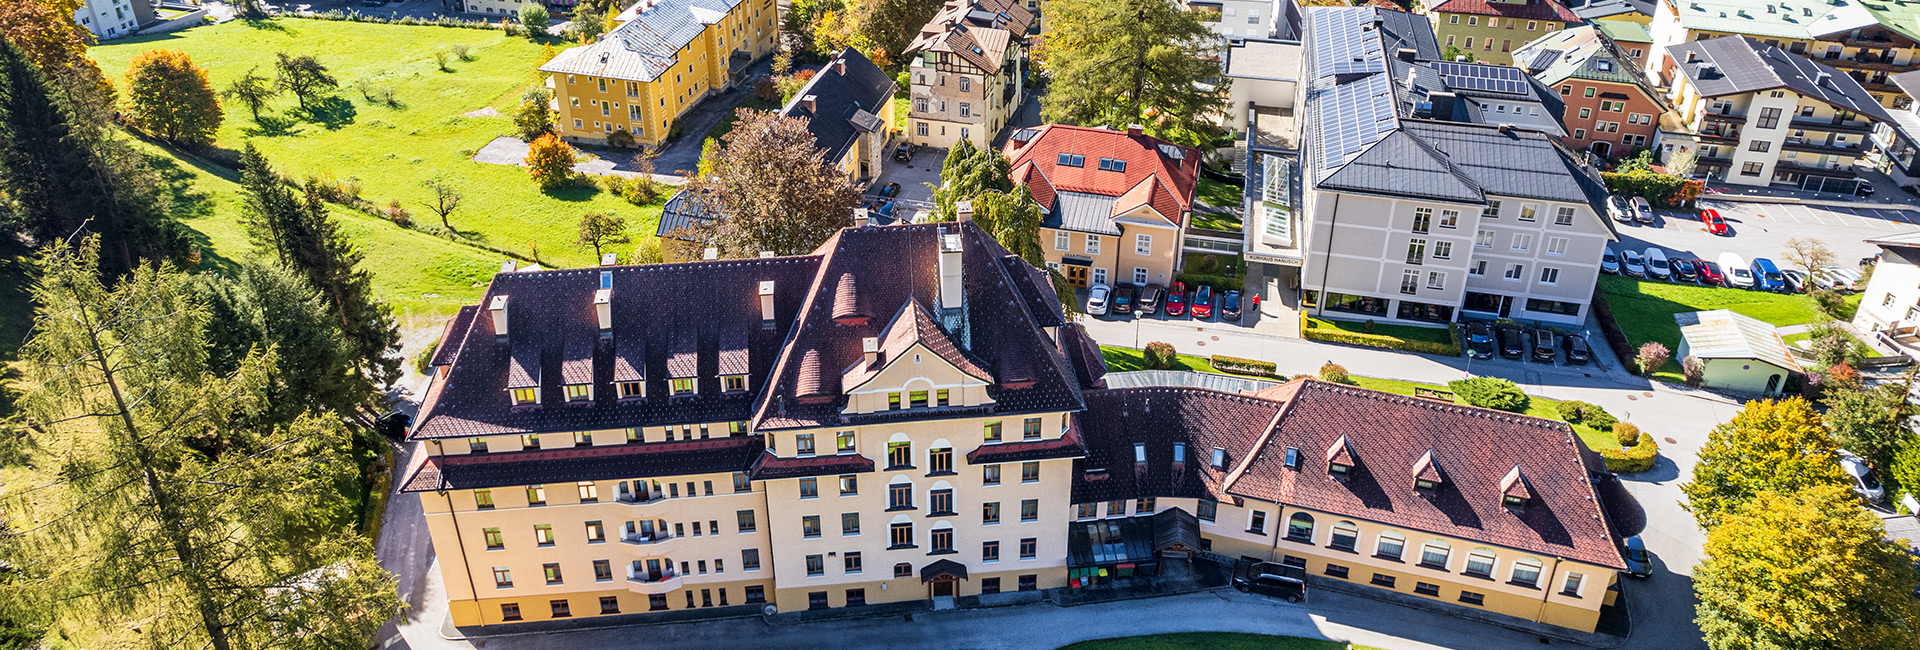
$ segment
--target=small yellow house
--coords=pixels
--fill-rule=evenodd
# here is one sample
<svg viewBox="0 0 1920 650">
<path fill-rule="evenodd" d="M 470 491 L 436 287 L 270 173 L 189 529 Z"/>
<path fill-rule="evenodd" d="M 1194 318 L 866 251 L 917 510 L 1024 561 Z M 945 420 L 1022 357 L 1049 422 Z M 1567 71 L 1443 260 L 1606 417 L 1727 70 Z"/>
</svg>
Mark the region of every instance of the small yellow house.
<svg viewBox="0 0 1920 650">
<path fill-rule="evenodd" d="M 1790 350 L 1772 325 L 1725 309 L 1675 314 L 1674 318 L 1680 327 L 1681 341 L 1674 357 L 1684 362 L 1691 357 L 1704 363 L 1703 387 L 1712 389 L 1771 397 L 1780 395 L 1788 379 L 1801 368 Z"/>
<path fill-rule="evenodd" d="M 1028 188 L 1045 213 L 1039 241 L 1048 267 L 1059 271 L 1077 287 L 1123 283 L 1169 285 L 1181 266 L 1180 255 L 1197 182 L 1199 151 L 1144 135 L 1137 126 L 1124 131 L 1063 125 L 1047 125 L 1015 131 L 1003 152 L 1011 161 L 1013 182 Z"/>
</svg>

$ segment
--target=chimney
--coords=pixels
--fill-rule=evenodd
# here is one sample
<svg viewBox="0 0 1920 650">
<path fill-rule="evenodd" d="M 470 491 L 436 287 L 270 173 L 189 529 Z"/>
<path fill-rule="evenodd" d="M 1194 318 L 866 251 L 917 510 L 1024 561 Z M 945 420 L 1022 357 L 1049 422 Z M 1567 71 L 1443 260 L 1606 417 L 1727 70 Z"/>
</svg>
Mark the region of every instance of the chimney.
<svg viewBox="0 0 1920 650">
<path fill-rule="evenodd" d="M 759 258 L 764 259 L 776 257 L 773 251 L 761 251 L 759 254 Z"/>
<path fill-rule="evenodd" d="M 812 94 L 808 94 L 801 98 L 801 104 L 808 113 L 816 113 L 816 96 Z"/>
<path fill-rule="evenodd" d="M 939 264 L 940 282 L 939 305 L 941 309 L 958 309 L 964 305 L 962 257 L 962 240 L 960 234 L 943 234 L 940 238 L 940 247 Z"/>
<path fill-rule="evenodd" d="M 708 247 L 704 249 L 702 260 L 717 260 L 719 252 L 717 247 Z"/>
<path fill-rule="evenodd" d="M 1832 88 L 1832 76 L 1829 72 L 1821 71 L 1817 73 L 1816 80 L 1817 85 Z"/>
<path fill-rule="evenodd" d="M 1497 126 L 1498 133 L 1511 135 L 1514 126 L 1510 123 L 1502 123 Z"/>
<path fill-rule="evenodd" d="M 498 338 L 505 339 L 509 334 L 507 308 L 509 300 L 509 295 L 496 295 L 491 300 L 488 307 L 492 320 L 495 333 Z"/>
<path fill-rule="evenodd" d="M 1132 124 L 1127 127 L 1126 134 L 1131 137 L 1142 135 L 1143 129 L 1142 125 L 1138 124 Z"/>
<path fill-rule="evenodd" d="M 836 73 L 842 76 L 846 76 L 846 62 L 844 57 L 836 59 L 833 63 L 833 66 Z"/>
<path fill-rule="evenodd" d="M 617 265 L 617 254 L 613 253 L 606 253 L 601 255 L 600 260 L 600 266 L 604 267 L 608 267 Z"/>
<path fill-rule="evenodd" d="M 973 214 L 973 208 L 971 200 L 955 201 L 956 220 L 962 222 L 970 221 Z"/>
<path fill-rule="evenodd" d="M 593 301 L 598 321 L 599 328 L 602 333 L 608 333 L 612 330 L 611 289 L 604 288 L 596 290 Z"/>
<path fill-rule="evenodd" d="M 500 273 L 513 273 L 516 269 L 516 263 L 513 259 L 508 259 L 501 264 Z"/>
<path fill-rule="evenodd" d="M 1417 53 L 1417 49 L 1407 48 L 1399 48 L 1396 53 L 1399 59 L 1404 62 L 1411 63 L 1416 62 Z"/>
<path fill-rule="evenodd" d="M 879 349 L 879 339 L 876 337 L 866 337 L 862 339 L 862 359 L 867 368 L 872 368 L 877 361 Z"/>
<path fill-rule="evenodd" d="M 1443 91 L 1429 92 L 1427 99 L 1431 106 L 1430 112 L 1433 119 L 1449 121 L 1453 120 L 1456 93 Z"/>
<path fill-rule="evenodd" d="M 763 325 L 770 325 L 774 320 L 774 280 L 759 282 L 758 292 L 760 303 L 760 308 Z"/>
<path fill-rule="evenodd" d="M 868 208 L 863 207 L 857 207 L 853 209 L 852 220 L 852 226 L 858 228 L 868 226 L 869 214 Z"/>
</svg>

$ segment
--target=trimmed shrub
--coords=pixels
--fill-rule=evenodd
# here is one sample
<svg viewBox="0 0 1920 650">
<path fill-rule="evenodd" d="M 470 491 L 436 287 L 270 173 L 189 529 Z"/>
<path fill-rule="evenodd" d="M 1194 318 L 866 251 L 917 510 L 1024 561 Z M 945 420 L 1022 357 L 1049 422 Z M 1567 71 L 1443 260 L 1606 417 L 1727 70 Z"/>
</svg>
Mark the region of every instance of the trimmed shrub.
<svg viewBox="0 0 1920 650">
<path fill-rule="evenodd" d="M 1518 413 L 1525 411 L 1531 399 L 1519 387 L 1509 380 L 1491 377 L 1474 377 L 1469 379 L 1455 380 L 1448 383 L 1449 389 L 1469 405 Z"/>
<path fill-rule="evenodd" d="M 1209 360 L 1211 365 L 1218 370 L 1231 373 L 1267 377 L 1279 377 L 1276 364 L 1271 362 L 1220 355 L 1214 355 Z M 1306 377 L 1310 375 L 1299 375 L 1293 378 Z"/>
<path fill-rule="evenodd" d="M 1351 379 L 1347 370 L 1341 365 L 1329 362 L 1325 364 L 1319 369 L 1318 374 L 1319 379 L 1329 382 L 1342 384 L 1355 385 L 1356 383 Z"/>
<path fill-rule="evenodd" d="M 1148 344 L 1143 351 L 1143 357 L 1145 368 L 1152 370 L 1165 370 L 1173 368 L 1178 362 L 1176 349 L 1169 343 L 1156 341 Z"/>
<path fill-rule="evenodd" d="M 1634 424 L 1623 422 L 1616 422 L 1611 429 L 1613 434 L 1623 447 L 1631 446 L 1640 439 L 1643 434 L 1639 428 Z"/>
<path fill-rule="evenodd" d="M 1354 332 L 1328 327 L 1318 327 L 1309 319 L 1302 318 L 1301 338 L 1318 341 L 1407 351 L 1445 356 L 1459 356 L 1458 331 L 1452 332 L 1453 343 L 1440 343 L 1432 341 L 1412 340 L 1383 335 Z"/>
<path fill-rule="evenodd" d="M 440 344 L 441 339 L 437 338 L 414 356 L 414 366 L 416 371 L 423 375 L 427 373 L 429 369 L 429 364 L 433 356 Z"/>
<path fill-rule="evenodd" d="M 1639 347 L 1635 360 L 1643 376 L 1651 374 L 1659 370 L 1671 359 L 1671 353 L 1665 345 L 1658 342 L 1648 342 Z"/>
<path fill-rule="evenodd" d="M 1570 423 L 1585 425 L 1594 429 L 1603 431 L 1612 429 L 1618 420 L 1600 406 L 1588 402 L 1573 400 L 1560 402 L 1557 408 L 1557 414 L 1564 420 Z"/>
<path fill-rule="evenodd" d="M 1704 380 L 1705 363 L 1697 357 L 1689 356 L 1682 361 L 1683 378 L 1687 387 L 1696 388 L 1701 386 Z"/>
<path fill-rule="evenodd" d="M 1616 472 L 1635 473 L 1647 471 L 1653 468 L 1658 454 L 1658 446 L 1651 435 L 1642 433 L 1634 446 L 1625 449 L 1613 448 L 1598 450 L 1608 471 Z"/>
</svg>

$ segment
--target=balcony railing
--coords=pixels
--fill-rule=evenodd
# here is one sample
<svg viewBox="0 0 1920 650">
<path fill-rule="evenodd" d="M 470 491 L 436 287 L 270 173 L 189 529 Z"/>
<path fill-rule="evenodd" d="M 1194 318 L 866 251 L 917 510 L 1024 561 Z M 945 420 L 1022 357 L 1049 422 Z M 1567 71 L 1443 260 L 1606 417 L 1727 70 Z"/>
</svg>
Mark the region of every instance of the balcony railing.
<svg viewBox="0 0 1920 650">
<path fill-rule="evenodd" d="M 1823 122 L 1811 120 L 1794 120 L 1789 123 L 1792 128 L 1806 130 L 1814 130 L 1832 132 L 1857 133 L 1864 134 L 1869 133 L 1874 129 L 1870 123 L 1850 121 L 1839 123 L 1828 121 Z"/>
<path fill-rule="evenodd" d="M 1744 124 L 1747 120 L 1747 116 L 1743 114 L 1738 114 L 1729 112 L 1725 113 L 1714 111 L 1709 111 L 1704 114 L 1704 118 L 1708 121 L 1735 124 Z"/>
<path fill-rule="evenodd" d="M 682 582 L 682 576 L 670 569 L 658 572 L 636 571 L 630 566 L 627 573 L 627 579 L 634 589 L 644 594 L 665 594 L 679 587 Z"/>
<path fill-rule="evenodd" d="M 627 545 L 644 546 L 655 545 L 674 539 L 673 535 L 661 532 L 656 532 L 651 534 L 639 532 L 623 534 L 620 541 Z"/>
<path fill-rule="evenodd" d="M 637 505 L 650 505 L 666 500 L 666 495 L 662 492 L 653 492 L 648 494 L 634 493 L 620 493 L 617 497 L 617 501 L 624 504 Z"/>
<path fill-rule="evenodd" d="M 1865 147 L 1860 144 L 1850 144 L 1844 145 L 1805 141 L 1799 141 L 1789 138 L 1782 144 L 1782 148 L 1786 150 L 1810 152 L 1815 153 L 1860 156 L 1865 153 Z"/>
</svg>

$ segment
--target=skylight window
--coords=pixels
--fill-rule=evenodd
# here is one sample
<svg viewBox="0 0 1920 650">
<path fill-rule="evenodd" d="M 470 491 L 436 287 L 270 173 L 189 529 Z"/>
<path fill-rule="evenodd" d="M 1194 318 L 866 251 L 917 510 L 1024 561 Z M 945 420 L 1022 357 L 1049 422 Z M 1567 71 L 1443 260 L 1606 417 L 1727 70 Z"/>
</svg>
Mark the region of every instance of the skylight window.
<svg viewBox="0 0 1920 650">
<path fill-rule="evenodd" d="M 1107 158 L 1100 158 L 1098 169 L 1106 171 L 1125 172 L 1126 161 L 1117 159 Z"/>
<path fill-rule="evenodd" d="M 1083 167 L 1085 156 L 1063 152 L 1059 154 L 1057 165 L 1061 166 L 1076 167 Z"/>
</svg>

